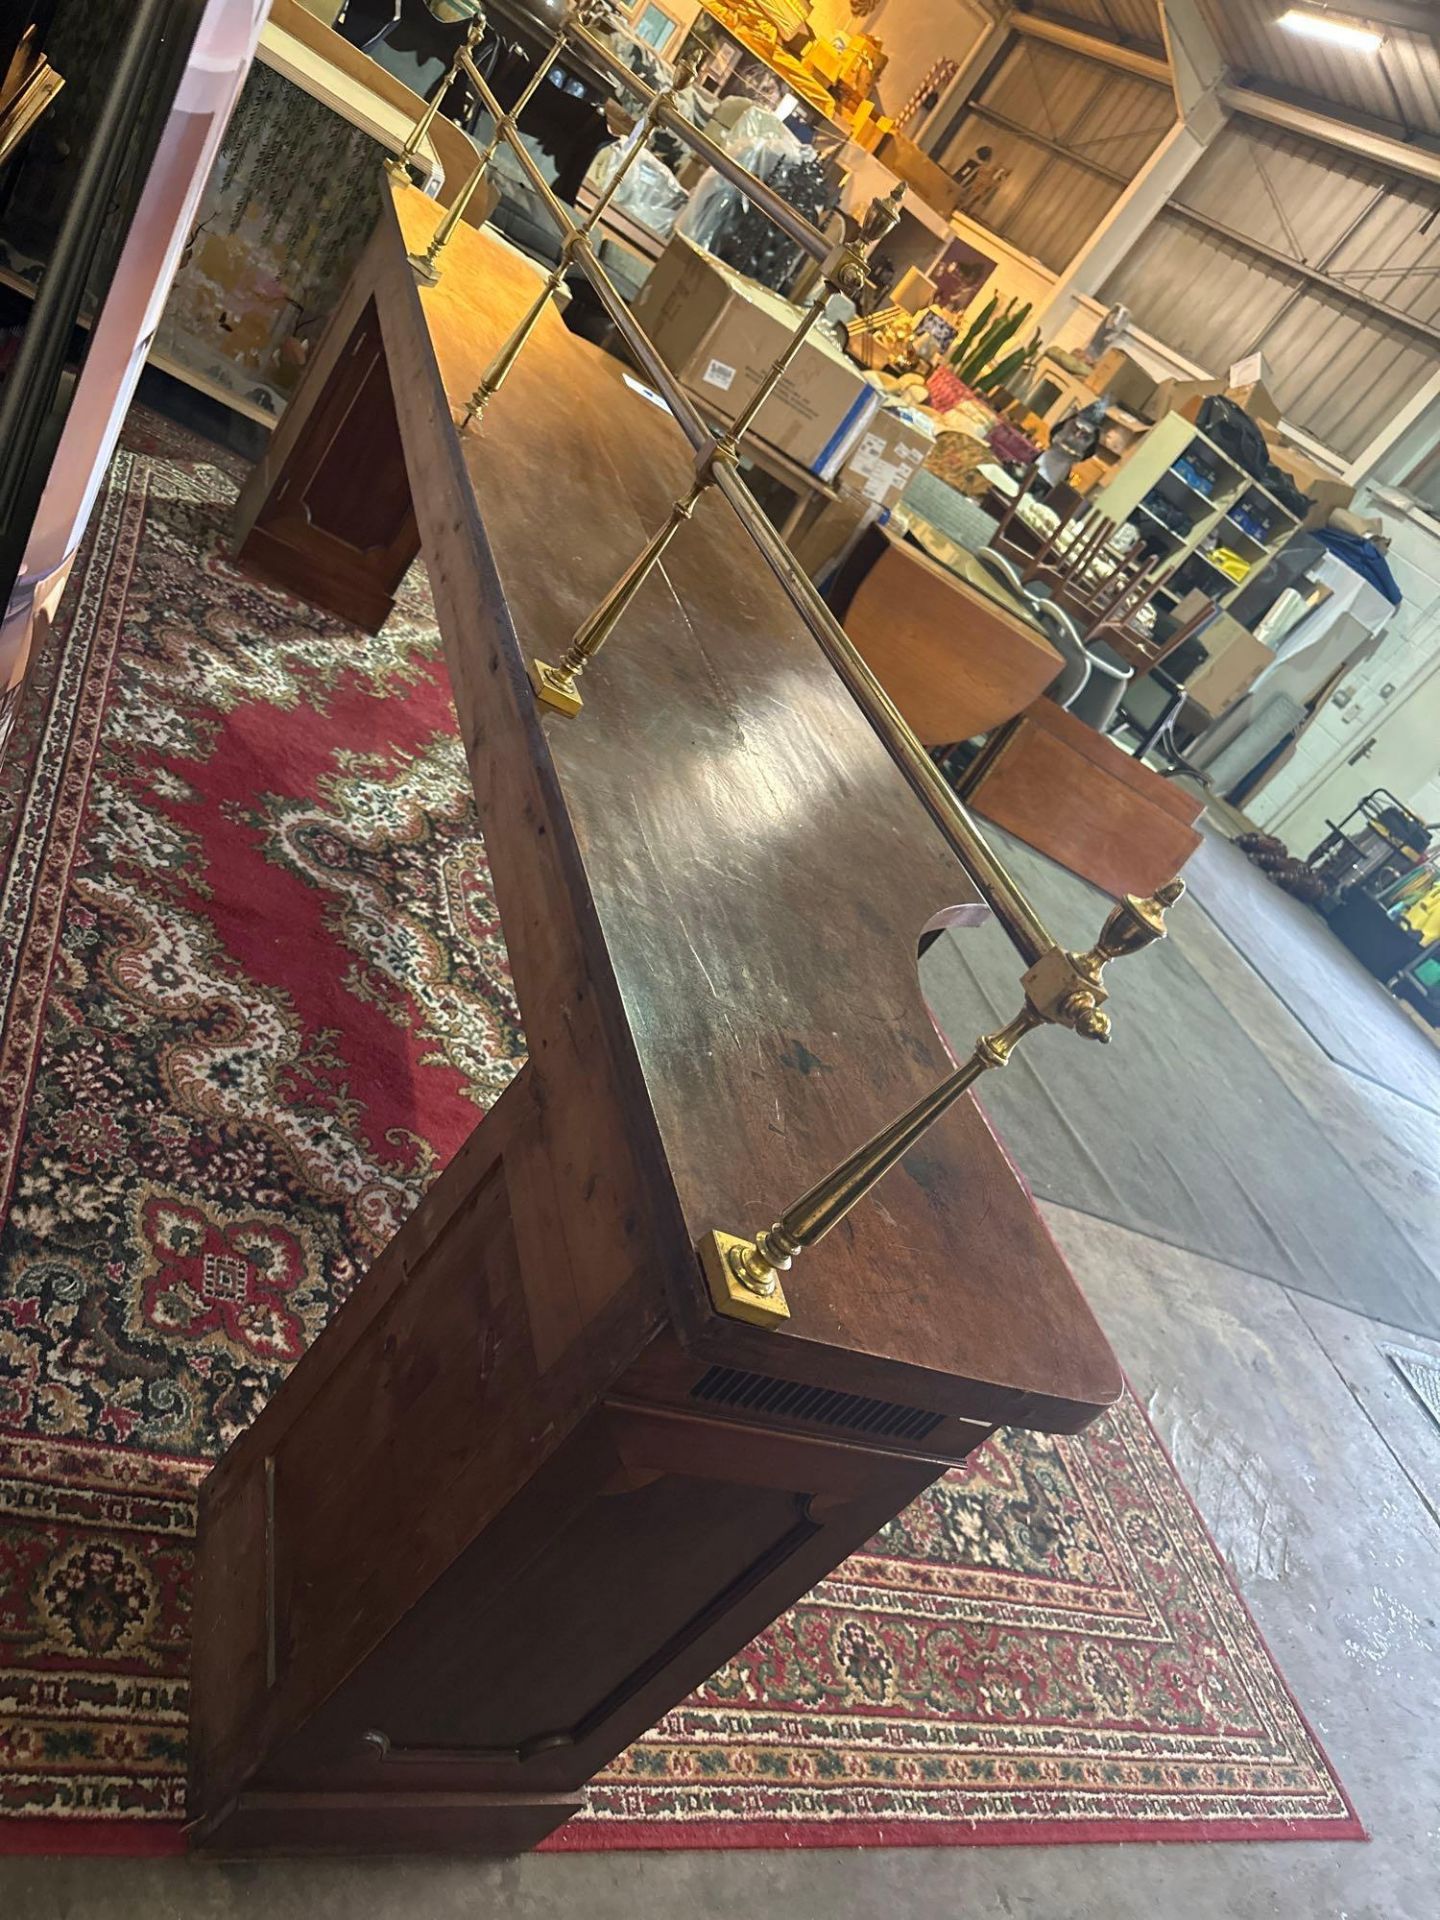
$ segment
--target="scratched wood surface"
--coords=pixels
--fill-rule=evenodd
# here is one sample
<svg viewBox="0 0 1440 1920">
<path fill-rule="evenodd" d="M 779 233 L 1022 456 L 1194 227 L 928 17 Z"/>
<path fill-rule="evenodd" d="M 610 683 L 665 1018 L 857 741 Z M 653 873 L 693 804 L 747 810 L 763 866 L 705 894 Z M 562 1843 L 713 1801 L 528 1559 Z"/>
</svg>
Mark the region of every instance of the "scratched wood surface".
<svg viewBox="0 0 1440 1920">
<path fill-rule="evenodd" d="M 440 597 L 460 723 L 476 767 L 514 715 L 556 789 L 553 831 L 572 836 L 627 1029 L 612 1041 L 634 1051 L 685 1234 L 664 1264 L 671 1313 L 684 1337 L 783 1368 L 782 1349 L 858 1353 L 908 1374 L 892 1386 L 955 1408 L 960 1382 L 984 1383 L 1045 1424 L 1073 1425 L 1113 1398 L 1119 1377 L 1107 1346 L 984 1118 L 967 1102 L 958 1107 L 793 1275 L 791 1325 L 774 1334 L 714 1321 L 690 1248 L 709 1227 L 752 1232 L 939 1079 L 950 1064 L 919 989 L 914 948 L 927 925 L 981 915 L 974 890 L 720 497 L 707 496 L 585 680 L 586 708 L 573 720 L 529 704 L 523 665 L 536 652 L 553 659 L 686 485 L 691 460 L 677 426 L 606 357 L 548 313 L 480 426 L 459 439 L 476 514 L 465 526 L 442 482 L 445 410 L 463 402 L 538 286 L 538 270 L 493 235 L 461 230 L 436 288 L 416 288 L 395 244 L 377 272 L 377 306 L 396 377 L 396 401 L 428 566 Z M 506 905 L 529 824 L 483 808 L 523 1017 L 542 1070 L 545 1038 L 572 1010 L 555 1006 L 541 924 Z M 424 245 L 438 214 L 417 191 L 399 188 L 393 204 L 405 247 Z"/>
</svg>

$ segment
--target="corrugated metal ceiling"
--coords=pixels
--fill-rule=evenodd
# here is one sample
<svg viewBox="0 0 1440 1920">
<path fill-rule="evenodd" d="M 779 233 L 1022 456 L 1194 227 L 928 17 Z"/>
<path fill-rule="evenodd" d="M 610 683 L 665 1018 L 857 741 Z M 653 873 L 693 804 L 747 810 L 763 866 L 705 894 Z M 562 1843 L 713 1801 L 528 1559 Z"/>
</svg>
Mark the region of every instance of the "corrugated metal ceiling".
<svg viewBox="0 0 1440 1920">
<path fill-rule="evenodd" d="M 1129 305 L 1139 325 L 1218 374 L 1243 355 L 1261 348 L 1273 371 L 1273 389 L 1286 417 L 1344 455 L 1355 455 L 1433 369 L 1436 350 L 1412 325 L 1440 324 L 1440 221 L 1422 231 L 1434 203 L 1423 183 L 1394 177 L 1329 147 L 1247 123 L 1233 123 L 1183 182 L 1172 208 L 1160 216 L 1107 283 L 1102 296 Z M 1220 234 L 1187 213 L 1230 230 Z M 1313 270 L 1303 275 L 1288 260 Z"/>
<path fill-rule="evenodd" d="M 1158 0 L 1051 0 L 1050 4 L 1022 5 L 1021 10 L 1045 15 L 1064 24 L 1072 25 L 1147 51 L 1164 54 L 1164 38 Z"/>
<path fill-rule="evenodd" d="M 1385 13 L 1414 19 L 1413 27 L 1377 20 L 1386 42 L 1378 55 L 1353 52 L 1294 34 L 1276 24 L 1286 0 L 1198 0 L 1235 82 L 1306 96 L 1337 109 L 1384 122 L 1406 131 L 1440 138 L 1440 6 L 1426 7 L 1422 0 L 1392 0 Z M 1108 38 L 1164 52 L 1159 0 L 1040 0 L 1021 9 Z M 1335 10 L 1364 21 L 1365 0 L 1349 0 Z"/>
<path fill-rule="evenodd" d="M 937 155 L 943 165 L 954 168 L 983 143 L 1009 176 L 977 216 L 1021 250 L 1057 270 L 1064 268 L 1174 122 L 1173 97 L 1167 87 L 1038 42 L 1023 39 L 1013 46 L 974 107 L 963 116 L 953 137 Z"/>
<path fill-rule="evenodd" d="M 1419 28 L 1425 9 L 1415 5 L 1416 31 L 1376 22 L 1386 41 L 1378 54 L 1352 52 L 1295 34 L 1277 25 L 1277 15 L 1285 9 L 1276 0 L 1201 0 L 1201 7 L 1235 78 L 1303 93 L 1346 110 L 1440 137 L 1440 48 L 1435 33 Z M 1367 11 L 1362 0 L 1339 10 L 1363 20 Z M 1435 27 L 1440 30 L 1440 9 L 1431 8 Z"/>
</svg>

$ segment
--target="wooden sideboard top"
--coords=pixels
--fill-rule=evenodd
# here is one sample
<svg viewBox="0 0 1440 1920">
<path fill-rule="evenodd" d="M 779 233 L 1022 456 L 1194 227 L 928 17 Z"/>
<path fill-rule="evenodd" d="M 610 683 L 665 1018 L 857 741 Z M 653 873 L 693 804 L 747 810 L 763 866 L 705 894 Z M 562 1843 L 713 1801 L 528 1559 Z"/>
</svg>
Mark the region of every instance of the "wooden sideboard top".
<svg viewBox="0 0 1440 1920">
<path fill-rule="evenodd" d="M 399 187 L 377 237 L 379 309 L 429 568 L 443 604 L 478 605 L 475 634 L 446 632 L 458 713 L 477 783 L 516 986 L 543 1098 L 566 1098 L 563 1076 L 544 1092 L 574 1009 L 557 1004 L 545 917 L 521 896 L 527 853 L 547 833 L 565 842 L 565 869 L 608 1046 L 630 1087 L 625 1124 L 655 1130 L 655 1165 L 674 1183 L 665 1269 L 670 1314 L 683 1341 L 734 1363 L 784 1373 L 801 1349 L 869 1356 L 874 1385 L 916 1403 L 1064 1430 L 1116 1398 L 1121 1380 L 1109 1347 L 984 1117 L 964 1100 L 787 1280 L 793 1320 L 777 1333 L 717 1319 L 692 1250 L 708 1228 L 751 1233 L 944 1076 L 950 1063 L 919 988 L 915 945 L 929 925 L 984 918 L 974 889 L 720 496 L 706 495 L 584 680 L 585 710 L 571 719 L 534 705 L 524 673 L 532 654 L 552 661 L 684 490 L 692 461 L 677 425 L 617 365 L 548 312 L 479 426 L 458 437 L 476 509 L 470 520 L 436 477 L 456 458 L 442 408 L 462 404 L 539 286 L 539 270 L 492 234 L 460 227 L 436 287 L 416 287 L 401 252 L 426 244 L 439 212 L 420 192 Z M 523 749 L 533 758 L 542 798 L 519 803 L 520 776 L 479 770 Z M 1096 927 L 1056 930 L 1087 945 Z M 978 1003 L 974 1031 L 997 1023 Z"/>
</svg>

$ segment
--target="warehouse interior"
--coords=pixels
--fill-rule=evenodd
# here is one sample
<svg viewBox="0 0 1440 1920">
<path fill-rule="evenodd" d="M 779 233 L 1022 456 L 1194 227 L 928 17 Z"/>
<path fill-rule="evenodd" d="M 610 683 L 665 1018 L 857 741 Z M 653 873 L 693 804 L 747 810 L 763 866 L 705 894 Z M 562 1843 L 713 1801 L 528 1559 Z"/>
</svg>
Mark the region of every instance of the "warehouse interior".
<svg viewBox="0 0 1440 1920">
<path fill-rule="evenodd" d="M 139 0 L 132 10 L 24 0 L 0 37 L 0 1907 L 30 1920 L 237 1915 L 851 1914 L 1428 1918 L 1440 1875 L 1440 1266 L 1440 20 L 1416 0 Z"/>
</svg>

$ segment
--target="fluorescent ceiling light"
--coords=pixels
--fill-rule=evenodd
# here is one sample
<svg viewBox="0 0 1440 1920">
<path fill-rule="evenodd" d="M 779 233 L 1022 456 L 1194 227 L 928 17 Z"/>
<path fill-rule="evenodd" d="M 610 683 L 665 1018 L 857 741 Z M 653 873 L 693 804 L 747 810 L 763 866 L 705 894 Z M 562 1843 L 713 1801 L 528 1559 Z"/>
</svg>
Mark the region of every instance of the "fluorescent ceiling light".
<svg viewBox="0 0 1440 1920">
<path fill-rule="evenodd" d="M 1327 42 L 1354 52 L 1376 54 L 1384 46 L 1385 36 L 1375 29 L 1324 13 L 1317 13 L 1291 7 L 1279 17 L 1278 25 L 1298 35 Z"/>
</svg>

